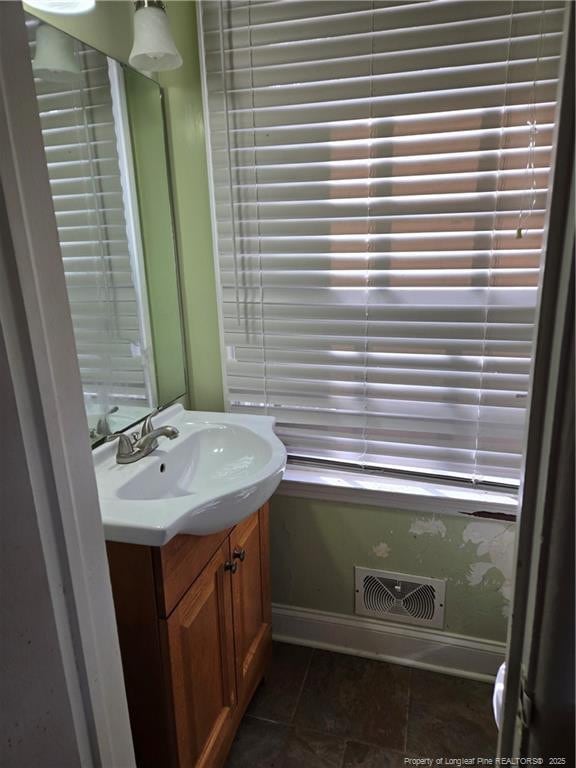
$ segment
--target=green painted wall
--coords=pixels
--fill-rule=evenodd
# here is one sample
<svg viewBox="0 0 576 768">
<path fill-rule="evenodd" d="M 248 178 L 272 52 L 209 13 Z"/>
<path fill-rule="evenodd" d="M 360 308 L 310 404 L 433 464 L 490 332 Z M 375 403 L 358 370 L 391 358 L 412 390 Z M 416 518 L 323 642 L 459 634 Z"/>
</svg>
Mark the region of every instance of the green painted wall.
<svg viewBox="0 0 576 768">
<path fill-rule="evenodd" d="M 213 262 L 210 207 L 208 185 L 199 58 L 198 53 L 195 2 L 168 2 L 167 8 L 175 41 L 183 57 L 183 67 L 160 75 L 160 82 L 166 89 L 169 135 L 172 161 L 173 187 L 184 296 L 191 405 L 198 410 L 223 410 L 223 398 L 215 278 Z"/>
<path fill-rule="evenodd" d="M 514 525 L 353 505 L 277 496 L 272 499 L 271 518 L 273 600 L 278 603 L 352 615 L 354 602 L 353 565 L 447 579 L 446 631 L 481 638 L 504 640 L 513 561 Z M 197 39 L 195 3 L 182 0 L 167 3 L 173 33 L 184 60 L 183 68 L 158 77 L 166 92 L 173 192 L 184 295 L 191 404 L 196 409 L 221 410 L 223 406 L 215 282 L 213 265 L 208 186 Z M 130 2 L 98 2 L 95 13 L 67 24 L 67 31 L 121 60 L 127 60 L 132 40 L 132 11 Z"/>
<path fill-rule="evenodd" d="M 278 496 L 273 497 L 271 508 L 272 591 L 274 602 L 323 611 L 352 615 L 354 611 L 354 565 L 444 579 L 447 583 L 446 596 L 445 631 L 468 636 L 504 641 L 511 588 L 515 524 L 485 521 L 446 515 L 436 515 Z"/>
</svg>

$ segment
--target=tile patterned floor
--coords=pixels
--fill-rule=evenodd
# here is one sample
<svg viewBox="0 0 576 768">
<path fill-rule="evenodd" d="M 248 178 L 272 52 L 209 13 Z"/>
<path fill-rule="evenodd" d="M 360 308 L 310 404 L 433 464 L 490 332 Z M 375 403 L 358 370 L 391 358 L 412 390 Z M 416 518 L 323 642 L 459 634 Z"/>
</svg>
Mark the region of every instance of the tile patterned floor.
<svg viewBox="0 0 576 768">
<path fill-rule="evenodd" d="M 240 727 L 225 768 L 404 768 L 404 756 L 436 757 L 489 756 L 495 754 L 497 735 L 491 711 L 491 685 L 356 657 L 279 643 L 274 643 L 272 664 L 266 679 L 257 692 Z"/>
</svg>

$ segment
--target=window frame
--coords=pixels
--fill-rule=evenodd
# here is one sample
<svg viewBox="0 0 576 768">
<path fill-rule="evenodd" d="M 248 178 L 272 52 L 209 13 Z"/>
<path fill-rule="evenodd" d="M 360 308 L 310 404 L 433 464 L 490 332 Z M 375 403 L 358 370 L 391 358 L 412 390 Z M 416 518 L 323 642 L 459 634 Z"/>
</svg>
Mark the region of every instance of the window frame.
<svg viewBox="0 0 576 768">
<path fill-rule="evenodd" d="M 513 521 L 519 515 L 519 500 L 522 481 L 513 484 L 490 482 L 475 482 L 473 478 L 441 478 L 437 476 L 414 473 L 400 473 L 384 468 L 373 470 L 351 464 L 349 468 L 338 466 L 337 461 L 331 468 L 329 460 L 308 463 L 289 456 L 286 472 L 277 492 L 282 495 L 407 510 L 471 515 L 475 517 Z M 228 400 L 227 346 L 225 342 L 223 302 L 220 278 L 216 209 L 213 159 L 210 130 L 205 130 L 205 142 L 210 200 L 213 258 L 216 281 L 222 379 L 225 395 L 225 410 L 231 410 Z M 203 107 L 206 125 L 208 126 L 209 100 L 202 14 L 202 3 L 197 3 L 197 21 Z M 521 458 L 524 465 L 531 396 L 531 387 L 535 349 L 531 357 L 528 400 Z M 538 287 L 534 326 L 535 334 L 538 326 L 539 298 L 541 287 L 541 276 Z M 546 251 L 546 227 L 545 223 L 541 245 L 543 257 Z M 555 153 L 553 145 L 550 164 L 552 170 Z M 548 206 L 544 215 L 547 222 L 549 212 Z M 547 193 L 549 203 L 550 186 Z"/>
</svg>

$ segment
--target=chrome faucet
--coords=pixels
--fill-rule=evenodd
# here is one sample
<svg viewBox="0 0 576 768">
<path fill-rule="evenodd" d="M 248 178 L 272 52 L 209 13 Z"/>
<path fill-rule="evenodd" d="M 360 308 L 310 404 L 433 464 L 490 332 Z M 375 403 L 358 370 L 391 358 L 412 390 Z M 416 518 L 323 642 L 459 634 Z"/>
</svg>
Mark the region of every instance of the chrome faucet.
<svg viewBox="0 0 576 768">
<path fill-rule="evenodd" d="M 119 440 L 118 448 L 115 461 L 119 464 L 127 464 L 135 462 L 147 456 L 155 450 L 158 446 L 158 437 L 166 437 L 171 440 L 176 438 L 179 434 L 178 429 L 170 425 L 154 428 L 150 416 L 144 422 L 140 436 L 136 433 L 131 438 L 124 433 L 116 433 L 107 437 L 107 442 L 117 439 Z"/>
<path fill-rule="evenodd" d="M 179 431 L 175 427 L 167 425 L 153 429 L 139 438 L 134 445 L 134 450 L 140 454 L 139 459 L 147 455 L 158 447 L 158 437 L 166 437 L 173 441 L 179 434 Z"/>
</svg>

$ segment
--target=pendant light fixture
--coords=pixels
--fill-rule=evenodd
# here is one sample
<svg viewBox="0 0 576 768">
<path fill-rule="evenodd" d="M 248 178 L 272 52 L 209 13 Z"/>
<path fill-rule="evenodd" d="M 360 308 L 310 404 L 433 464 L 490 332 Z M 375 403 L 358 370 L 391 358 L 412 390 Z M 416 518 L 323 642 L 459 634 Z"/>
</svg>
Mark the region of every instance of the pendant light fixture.
<svg viewBox="0 0 576 768">
<path fill-rule="evenodd" d="M 96 0 L 26 0 L 26 4 L 29 8 L 40 11 L 45 12 L 62 15 L 70 15 L 87 13 L 95 8 Z"/>
<path fill-rule="evenodd" d="M 159 0 L 137 0 L 135 4 L 134 27 L 134 43 L 129 59 L 130 65 L 141 71 L 155 72 L 176 69 L 182 65 L 182 58 L 176 47 L 171 34 L 168 18 L 165 11 L 165 4 Z"/>
</svg>

